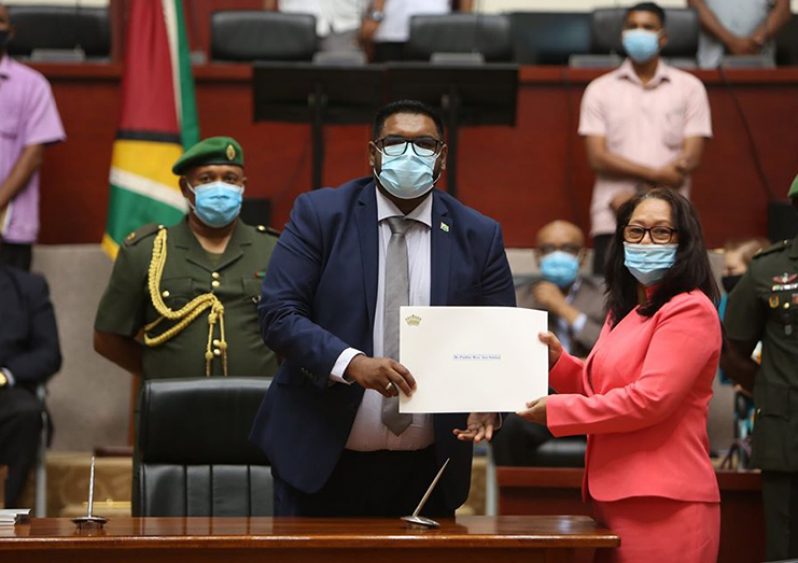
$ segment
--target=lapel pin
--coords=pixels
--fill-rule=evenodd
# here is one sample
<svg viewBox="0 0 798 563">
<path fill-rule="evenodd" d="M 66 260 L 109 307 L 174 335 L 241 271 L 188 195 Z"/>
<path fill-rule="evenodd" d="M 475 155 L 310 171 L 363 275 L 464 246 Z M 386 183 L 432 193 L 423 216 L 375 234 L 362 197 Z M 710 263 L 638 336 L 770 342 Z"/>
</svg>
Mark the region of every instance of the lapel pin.
<svg viewBox="0 0 798 563">
<path fill-rule="evenodd" d="M 444 232 L 448 233 L 449 231 L 449 227 L 447 223 L 441 222 L 440 225 L 440 229 Z"/>
</svg>

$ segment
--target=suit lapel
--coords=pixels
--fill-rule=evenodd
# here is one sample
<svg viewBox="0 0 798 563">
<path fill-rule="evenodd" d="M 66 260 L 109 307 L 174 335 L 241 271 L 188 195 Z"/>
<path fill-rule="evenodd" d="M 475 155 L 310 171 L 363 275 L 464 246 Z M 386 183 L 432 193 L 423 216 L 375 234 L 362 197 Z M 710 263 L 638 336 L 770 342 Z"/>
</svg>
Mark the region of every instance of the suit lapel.
<svg viewBox="0 0 798 563">
<path fill-rule="evenodd" d="M 369 320 L 369 326 L 373 326 L 377 296 L 378 272 L 378 233 L 376 196 L 374 182 L 367 185 L 362 189 L 354 211 L 358 234 L 362 264 L 363 281 Z"/>
<path fill-rule="evenodd" d="M 447 305 L 448 301 L 448 285 L 450 272 L 451 252 L 454 225 L 448 214 L 448 208 L 436 190 L 433 190 L 433 201 L 431 235 L 431 282 L 430 305 L 435 306 Z"/>
</svg>

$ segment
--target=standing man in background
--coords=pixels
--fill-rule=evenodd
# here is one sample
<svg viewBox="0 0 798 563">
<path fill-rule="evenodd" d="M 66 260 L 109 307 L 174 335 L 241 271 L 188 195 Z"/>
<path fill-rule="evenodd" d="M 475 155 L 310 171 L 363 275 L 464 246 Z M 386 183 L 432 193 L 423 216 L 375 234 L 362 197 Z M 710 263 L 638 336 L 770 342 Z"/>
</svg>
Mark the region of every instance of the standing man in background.
<svg viewBox="0 0 798 563">
<path fill-rule="evenodd" d="M 715 68 L 719 66 L 724 54 L 737 55 L 751 55 L 762 54 L 775 64 L 775 46 L 773 40 L 780 30 L 791 18 L 790 0 L 688 0 L 687 4 L 697 11 L 702 29 L 700 36 L 697 57 L 700 68 Z"/>
<path fill-rule="evenodd" d="M 39 229 L 39 170 L 42 164 L 45 146 L 65 140 L 65 134 L 49 83 L 40 73 L 13 60 L 7 53 L 7 46 L 14 34 L 7 7 L 0 2 L 0 237 L 3 241 L 0 251 L 0 262 L 29 271 L 32 259 L 32 245 L 36 242 Z"/>
<path fill-rule="evenodd" d="M 582 97 L 579 132 L 585 139 L 588 160 L 596 175 L 591 204 L 591 231 L 594 247 L 594 273 L 602 274 L 608 245 L 616 226 L 616 211 L 637 192 L 656 187 L 666 187 L 678 190 L 683 195 L 689 195 L 690 181 L 689 174 L 699 166 L 706 138 L 712 135 L 710 112 L 706 91 L 700 80 L 690 74 L 667 65 L 658 56 L 667 41 L 664 10 L 652 2 L 643 2 L 631 7 L 626 12 L 622 39 L 628 58 L 619 68 L 592 81 Z"/>
<path fill-rule="evenodd" d="M 289 13 L 313 14 L 316 18 L 317 34 L 320 39 L 319 50 L 340 52 L 361 50 L 358 40 L 358 31 L 367 6 L 367 0 L 264 0 L 264 9 Z"/>
<path fill-rule="evenodd" d="M 373 47 L 373 60 L 377 62 L 395 61 L 403 59 L 403 49 L 409 38 L 410 20 L 413 15 L 445 14 L 455 11 L 468 12 L 472 11 L 474 0 L 373 0 L 364 17 L 360 32 L 362 40 L 366 46 Z"/>
</svg>

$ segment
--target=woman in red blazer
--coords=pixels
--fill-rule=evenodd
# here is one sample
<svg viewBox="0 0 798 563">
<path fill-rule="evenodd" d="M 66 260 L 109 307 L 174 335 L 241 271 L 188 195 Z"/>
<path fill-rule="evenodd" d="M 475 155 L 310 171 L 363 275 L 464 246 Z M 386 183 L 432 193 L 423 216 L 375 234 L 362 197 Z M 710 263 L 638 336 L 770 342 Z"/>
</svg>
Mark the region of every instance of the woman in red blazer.
<svg viewBox="0 0 798 563">
<path fill-rule="evenodd" d="M 673 190 L 657 189 L 637 195 L 619 211 L 618 224 L 607 260 L 608 317 L 592 353 L 584 362 L 565 353 L 553 333 L 542 333 L 540 339 L 550 347 L 550 384 L 560 393 L 532 401 L 520 415 L 531 421 L 547 425 L 554 436 L 588 434 L 583 495 L 592 500 L 596 518 L 621 536 L 621 548 L 597 555 L 599 561 L 715 563 L 718 551 L 720 522 L 719 489 L 709 455 L 707 412 L 721 348 L 721 328 L 714 303 L 718 294 L 711 272 L 699 222 L 691 203 Z"/>
</svg>

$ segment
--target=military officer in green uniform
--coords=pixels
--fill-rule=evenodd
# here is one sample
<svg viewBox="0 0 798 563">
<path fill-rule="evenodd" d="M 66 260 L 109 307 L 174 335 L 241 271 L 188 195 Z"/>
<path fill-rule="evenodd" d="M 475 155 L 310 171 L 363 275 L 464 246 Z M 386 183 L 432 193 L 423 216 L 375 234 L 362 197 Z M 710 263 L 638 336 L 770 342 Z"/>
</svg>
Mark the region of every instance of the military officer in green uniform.
<svg viewBox="0 0 798 563">
<path fill-rule="evenodd" d="M 186 218 L 175 226 L 147 225 L 130 234 L 121 246 L 108 286 L 99 305 L 95 321 L 94 346 L 96 351 L 128 371 L 143 375 L 144 379 L 213 376 L 272 376 L 278 366 L 275 354 L 265 346 L 260 335 L 256 309 L 265 270 L 277 239 L 274 232 L 262 226 L 250 227 L 238 219 L 245 185 L 243 152 L 239 144 L 231 137 L 213 137 L 202 141 L 187 150 L 171 169 L 179 177 L 180 188 L 191 209 Z"/>
<path fill-rule="evenodd" d="M 767 560 L 781 560 L 798 558 L 798 237 L 776 244 L 756 255 L 747 271 L 730 295 L 724 320 L 728 345 L 722 359 L 722 367 L 734 380 L 754 395 L 755 413 L 752 463 L 762 470 L 763 504 L 766 524 Z M 798 208 L 798 175 L 788 192 L 794 206 Z M 761 366 L 751 359 L 751 354 L 760 339 L 762 343 Z"/>
</svg>

